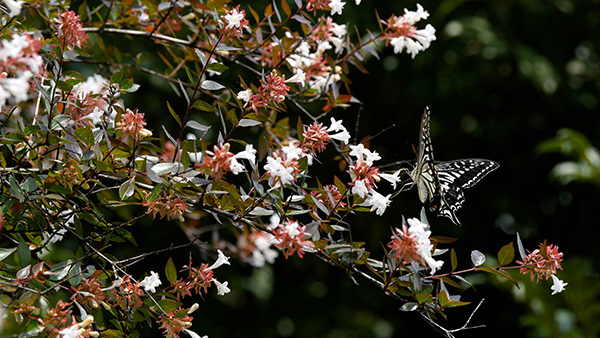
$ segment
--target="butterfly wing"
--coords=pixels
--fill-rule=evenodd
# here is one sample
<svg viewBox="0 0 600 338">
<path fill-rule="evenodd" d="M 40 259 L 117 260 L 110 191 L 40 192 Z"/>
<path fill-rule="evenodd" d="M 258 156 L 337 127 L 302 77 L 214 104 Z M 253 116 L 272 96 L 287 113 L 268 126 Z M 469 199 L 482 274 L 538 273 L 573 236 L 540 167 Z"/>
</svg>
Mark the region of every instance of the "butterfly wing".
<svg viewBox="0 0 600 338">
<path fill-rule="evenodd" d="M 413 181 L 417 186 L 419 197 L 422 203 L 435 199 L 435 196 L 441 194 L 441 189 L 433 160 L 433 152 L 430 134 L 429 119 L 430 121 L 430 107 L 427 106 L 422 116 L 418 150 L 417 153 L 417 162 L 414 169 L 411 173 L 411 177 Z"/>
<path fill-rule="evenodd" d="M 450 218 L 454 224 L 461 225 L 455 213 L 462 205 L 465 199 L 463 190 L 471 187 L 477 183 L 485 176 L 499 167 L 498 163 L 493 161 L 481 159 L 464 159 L 438 163 L 434 165 L 441 186 L 442 196 L 438 214 Z"/>
</svg>

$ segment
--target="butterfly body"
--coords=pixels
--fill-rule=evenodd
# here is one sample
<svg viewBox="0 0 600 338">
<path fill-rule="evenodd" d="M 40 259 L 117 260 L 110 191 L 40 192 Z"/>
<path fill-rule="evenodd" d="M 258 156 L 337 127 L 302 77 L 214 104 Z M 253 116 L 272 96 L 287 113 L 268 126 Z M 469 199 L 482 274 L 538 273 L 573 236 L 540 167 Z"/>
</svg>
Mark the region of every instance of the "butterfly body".
<svg viewBox="0 0 600 338">
<path fill-rule="evenodd" d="M 428 204 L 430 211 L 451 219 L 454 224 L 461 225 L 455 213 L 462 205 L 465 199 L 463 190 L 471 187 L 477 183 L 486 175 L 499 167 L 498 163 L 490 160 L 480 159 L 465 159 L 442 162 L 434 162 L 429 128 L 430 108 L 426 107 L 421 122 L 421 126 L 417 162 L 410 174 L 413 183 L 417 186 L 419 197 L 422 203 Z"/>
</svg>

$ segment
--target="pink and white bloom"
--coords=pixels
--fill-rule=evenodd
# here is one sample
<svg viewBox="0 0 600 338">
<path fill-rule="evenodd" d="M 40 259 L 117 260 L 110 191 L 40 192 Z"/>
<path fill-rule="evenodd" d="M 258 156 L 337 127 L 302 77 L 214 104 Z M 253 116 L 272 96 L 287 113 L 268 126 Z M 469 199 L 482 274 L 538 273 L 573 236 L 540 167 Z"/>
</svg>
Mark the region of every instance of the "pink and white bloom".
<svg viewBox="0 0 600 338">
<path fill-rule="evenodd" d="M 238 12 L 237 8 L 234 8 L 231 12 L 225 15 L 224 14 L 224 18 L 227 22 L 227 27 L 231 29 L 232 28 L 237 27 L 235 28 L 240 28 L 241 22 L 244 18 L 244 13 Z"/>
<path fill-rule="evenodd" d="M 428 225 L 423 223 L 416 218 L 411 218 L 407 220 L 409 227 L 408 231 L 415 236 L 415 240 L 417 243 L 417 251 L 425 263 L 430 267 L 432 276 L 435 272 L 441 268 L 444 262 L 433 259 L 432 254 L 433 245 L 429 238 L 431 234 L 431 230 L 428 230 Z"/>
<path fill-rule="evenodd" d="M 211 280 L 214 282 L 217 288 L 217 293 L 219 296 L 223 296 L 231 291 L 229 287 L 228 289 L 228 282 L 221 283 L 217 280 L 215 279 Z"/>
</svg>

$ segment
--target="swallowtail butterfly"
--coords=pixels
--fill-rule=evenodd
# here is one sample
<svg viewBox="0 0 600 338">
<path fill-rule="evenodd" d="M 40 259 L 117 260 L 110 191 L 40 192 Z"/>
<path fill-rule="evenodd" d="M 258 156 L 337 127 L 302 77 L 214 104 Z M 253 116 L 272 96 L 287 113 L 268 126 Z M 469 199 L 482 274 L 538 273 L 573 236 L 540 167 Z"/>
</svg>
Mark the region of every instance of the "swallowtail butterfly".
<svg viewBox="0 0 600 338">
<path fill-rule="evenodd" d="M 426 107 L 422 117 L 419 144 L 417 154 L 417 162 L 410 174 L 413 184 L 417 186 L 419 197 L 422 203 L 427 203 L 431 211 L 436 213 L 440 216 L 448 217 L 454 224 L 461 225 L 455 213 L 462 205 L 465 199 L 463 190 L 469 188 L 477 183 L 486 175 L 499 167 L 498 162 L 482 159 L 466 159 L 443 162 L 434 162 L 429 123 L 430 115 L 430 107 Z"/>
</svg>

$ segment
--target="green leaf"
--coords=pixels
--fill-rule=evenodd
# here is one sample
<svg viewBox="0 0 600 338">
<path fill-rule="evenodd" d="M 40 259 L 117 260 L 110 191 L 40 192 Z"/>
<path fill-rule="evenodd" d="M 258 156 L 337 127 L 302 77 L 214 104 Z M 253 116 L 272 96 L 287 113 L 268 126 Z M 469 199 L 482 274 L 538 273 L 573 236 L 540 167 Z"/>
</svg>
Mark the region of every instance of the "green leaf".
<svg viewBox="0 0 600 338">
<path fill-rule="evenodd" d="M 177 279 L 177 270 L 175 266 L 172 258 L 170 257 L 165 267 L 165 274 L 167 278 L 167 279 L 172 285 Z"/>
<path fill-rule="evenodd" d="M 12 196 L 16 198 L 21 202 L 25 201 L 25 197 L 23 194 L 19 185 L 13 176 L 10 176 L 9 180 L 10 192 Z"/>
<path fill-rule="evenodd" d="M 123 183 L 119 188 L 119 196 L 121 200 L 123 200 L 127 199 L 133 195 L 135 191 L 134 178 L 131 178 Z"/>
<path fill-rule="evenodd" d="M 207 69 L 215 72 L 222 73 L 228 69 L 228 67 L 223 64 L 217 63 L 212 63 L 207 66 Z"/>
<path fill-rule="evenodd" d="M 438 294 L 438 304 L 443 308 L 447 306 L 450 302 L 450 300 L 446 291 L 445 290 L 441 290 Z"/>
<path fill-rule="evenodd" d="M 157 301 L 157 302 L 164 312 L 171 312 L 176 310 L 182 305 L 181 303 L 174 300 L 168 299 L 162 299 Z"/>
<path fill-rule="evenodd" d="M 217 109 L 208 103 L 202 100 L 197 100 L 193 102 L 192 107 L 201 111 L 214 112 L 218 111 L 217 110 Z"/>
<path fill-rule="evenodd" d="M 455 271 L 457 267 L 457 258 L 455 250 L 452 247 L 451 252 L 451 267 L 452 271 Z"/>
<path fill-rule="evenodd" d="M 415 298 L 419 304 L 428 303 L 434 302 L 431 294 L 429 293 L 420 293 L 415 295 Z"/>
<path fill-rule="evenodd" d="M 123 79 L 124 73 L 123 71 L 120 71 L 113 74 L 110 79 L 110 83 L 113 84 L 121 83 L 122 79 Z"/>
<path fill-rule="evenodd" d="M 28 245 L 23 237 L 19 236 L 19 244 L 17 250 L 17 256 L 21 267 L 24 267 L 30 264 L 31 260 L 31 254 L 29 249 L 29 245 Z"/>
<path fill-rule="evenodd" d="M 168 109 L 170 113 L 174 118 L 177 122 L 180 127 L 182 126 L 182 122 L 178 115 L 176 113 L 173 109 L 168 101 L 167 102 Z"/>
<path fill-rule="evenodd" d="M 38 322 L 30 320 L 27 324 L 24 330 L 19 336 L 19 338 L 31 337 L 35 337 L 39 335 L 42 331 L 44 331 L 45 327 L 39 324 Z"/>
<path fill-rule="evenodd" d="M 260 121 L 255 120 L 251 119 L 246 118 L 239 120 L 238 125 L 238 126 L 243 127 L 251 127 L 260 125 L 263 123 Z"/>
<path fill-rule="evenodd" d="M 157 184 L 152 190 L 150 194 L 147 199 L 148 202 L 154 201 L 158 196 L 160 193 L 162 189 L 162 184 Z"/>
<path fill-rule="evenodd" d="M 6 258 L 11 254 L 17 250 L 17 248 L 5 249 L 7 248 L 0 248 L 0 261 L 4 260 Z"/>
<path fill-rule="evenodd" d="M 509 264 L 513 261 L 514 257 L 514 249 L 513 242 L 511 242 L 500 249 L 498 253 L 498 257 L 499 265 L 501 266 Z"/>
</svg>

